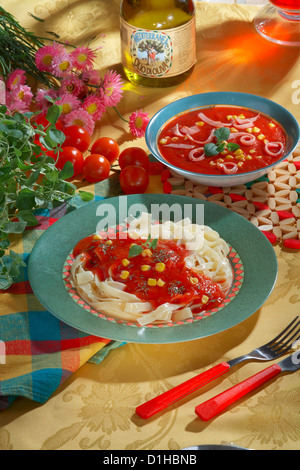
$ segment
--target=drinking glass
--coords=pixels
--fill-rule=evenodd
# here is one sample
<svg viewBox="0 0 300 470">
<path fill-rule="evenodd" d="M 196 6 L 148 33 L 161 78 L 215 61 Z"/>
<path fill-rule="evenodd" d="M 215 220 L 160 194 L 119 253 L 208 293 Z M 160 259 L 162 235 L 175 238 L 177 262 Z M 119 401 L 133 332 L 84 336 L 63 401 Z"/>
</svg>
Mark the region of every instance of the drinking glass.
<svg viewBox="0 0 300 470">
<path fill-rule="evenodd" d="M 254 25 L 258 33 L 264 38 L 277 44 L 289 46 L 300 46 L 300 0 L 272 0 L 261 9 L 260 9 L 254 19 Z"/>
</svg>

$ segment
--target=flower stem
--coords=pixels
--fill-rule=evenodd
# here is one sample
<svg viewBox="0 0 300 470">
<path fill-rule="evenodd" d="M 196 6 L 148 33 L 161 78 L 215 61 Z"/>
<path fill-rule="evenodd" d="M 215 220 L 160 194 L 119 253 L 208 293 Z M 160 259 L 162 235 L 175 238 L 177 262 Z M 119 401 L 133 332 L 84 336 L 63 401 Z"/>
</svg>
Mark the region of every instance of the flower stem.
<svg viewBox="0 0 300 470">
<path fill-rule="evenodd" d="M 113 108 L 118 115 L 123 121 L 128 123 L 129 121 L 127 120 L 123 117 L 115 106 L 113 106 Z"/>
</svg>

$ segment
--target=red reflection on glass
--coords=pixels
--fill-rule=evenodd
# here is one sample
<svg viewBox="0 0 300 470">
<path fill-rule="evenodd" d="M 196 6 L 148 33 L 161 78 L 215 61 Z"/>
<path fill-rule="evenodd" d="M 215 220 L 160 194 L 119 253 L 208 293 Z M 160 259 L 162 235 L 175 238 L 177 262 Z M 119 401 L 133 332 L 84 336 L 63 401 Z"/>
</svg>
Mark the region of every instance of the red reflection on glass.
<svg viewBox="0 0 300 470">
<path fill-rule="evenodd" d="M 282 10 L 300 11 L 300 0 L 270 0 L 270 4 L 271 3 L 278 8 Z"/>
</svg>

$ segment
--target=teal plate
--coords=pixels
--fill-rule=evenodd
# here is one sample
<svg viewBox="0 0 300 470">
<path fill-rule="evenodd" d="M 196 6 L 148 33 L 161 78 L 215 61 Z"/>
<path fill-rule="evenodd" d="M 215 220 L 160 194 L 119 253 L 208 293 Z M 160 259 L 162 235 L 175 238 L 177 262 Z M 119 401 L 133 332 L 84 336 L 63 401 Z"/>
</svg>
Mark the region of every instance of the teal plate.
<svg viewBox="0 0 300 470">
<path fill-rule="evenodd" d="M 36 243 L 29 258 L 28 270 L 29 280 L 34 293 L 46 309 L 63 322 L 79 330 L 96 336 L 125 342 L 158 344 L 182 342 L 207 337 L 228 329 L 240 323 L 252 315 L 260 308 L 270 295 L 276 282 L 278 269 L 277 260 L 273 247 L 267 239 L 254 225 L 238 214 L 217 204 L 183 196 L 156 194 L 144 194 L 115 197 L 92 203 L 77 209 L 61 218 L 45 231 Z M 151 212 L 155 220 L 169 214 L 168 219 L 176 221 L 188 216 L 195 223 L 203 223 L 218 232 L 231 248 L 230 259 L 234 272 L 234 280 L 233 285 L 223 305 L 202 315 L 197 316 L 191 320 L 169 324 L 149 325 L 142 327 L 136 324 L 118 320 L 93 311 L 76 296 L 68 284 L 68 267 L 71 263 L 69 256 L 78 241 L 96 231 L 121 224 L 128 215 L 138 216 L 141 211 Z"/>
</svg>

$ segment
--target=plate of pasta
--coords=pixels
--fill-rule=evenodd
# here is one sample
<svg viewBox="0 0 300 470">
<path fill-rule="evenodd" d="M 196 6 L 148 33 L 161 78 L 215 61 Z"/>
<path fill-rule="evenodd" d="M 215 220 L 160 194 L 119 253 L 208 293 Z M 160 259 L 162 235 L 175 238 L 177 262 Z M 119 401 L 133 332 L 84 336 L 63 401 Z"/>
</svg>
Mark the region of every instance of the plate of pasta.
<svg viewBox="0 0 300 470">
<path fill-rule="evenodd" d="M 212 335 L 232 327 L 241 322 L 257 311 L 270 295 L 277 279 L 277 259 L 272 246 L 263 234 L 247 220 L 234 212 L 210 202 L 175 195 L 143 194 L 144 195 L 121 196 L 91 203 L 66 215 L 46 230 L 37 242 L 30 256 L 28 268 L 29 280 L 34 293 L 47 310 L 67 324 L 87 333 L 114 340 L 141 343 L 172 343 L 196 339 Z"/>
</svg>

